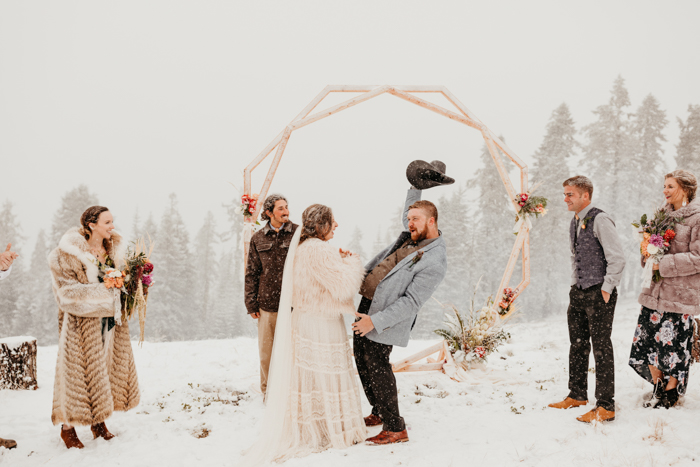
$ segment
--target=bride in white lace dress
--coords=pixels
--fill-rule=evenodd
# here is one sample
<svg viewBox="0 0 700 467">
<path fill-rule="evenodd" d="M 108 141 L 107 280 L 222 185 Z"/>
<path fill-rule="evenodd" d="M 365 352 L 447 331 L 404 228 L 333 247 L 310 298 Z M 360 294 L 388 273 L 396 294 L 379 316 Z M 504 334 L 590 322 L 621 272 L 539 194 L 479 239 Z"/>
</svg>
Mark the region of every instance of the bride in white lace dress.
<svg viewBox="0 0 700 467">
<path fill-rule="evenodd" d="M 354 315 L 353 297 L 358 293 L 365 272 L 359 257 L 355 254 L 334 248 L 328 242 L 337 226 L 330 208 L 316 204 L 307 208 L 302 215 L 302 225 L 295 233 L 285 265 L 282 290 L 269 377 L 266 411 L 258 441 L 245 453 L 244 464 L 251 465 L 303 456 L 330 448 L 345 448 L 365 440 L 366 430 L 361 410 L 359 388 L 354 372 L 350 347 L 343 314 Z"/>
</svg>

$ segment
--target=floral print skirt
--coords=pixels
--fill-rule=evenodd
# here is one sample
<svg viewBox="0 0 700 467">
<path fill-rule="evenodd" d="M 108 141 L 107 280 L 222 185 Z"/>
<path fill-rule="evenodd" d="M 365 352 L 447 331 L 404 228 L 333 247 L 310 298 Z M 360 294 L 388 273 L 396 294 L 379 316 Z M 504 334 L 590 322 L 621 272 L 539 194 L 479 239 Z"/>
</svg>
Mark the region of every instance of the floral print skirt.
<svg viewBox="0 0 700 467">
<path fill-rule="evenodd" d="M 686 390 L 691 356 L 693 329 L 693 315 L 658 311 L 642 307 L 634 334 L 630 357 L 629 364 L 639 375 L 651 383 L 652 377 L 648 365 L 652 365 L 662 371 L 667 382 L 670 377 L 675 377 L 678 381 L 677 389 L 679 394 L 684 395 Z"/>
</svg>

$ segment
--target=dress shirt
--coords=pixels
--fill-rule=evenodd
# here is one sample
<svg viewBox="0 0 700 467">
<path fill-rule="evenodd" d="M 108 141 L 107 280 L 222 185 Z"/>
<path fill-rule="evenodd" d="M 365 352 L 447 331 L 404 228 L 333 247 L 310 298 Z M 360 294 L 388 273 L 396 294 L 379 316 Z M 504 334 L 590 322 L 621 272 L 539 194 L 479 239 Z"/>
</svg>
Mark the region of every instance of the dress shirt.
<svg viewBox="0 0 700 467">
<path fill-rule="evenodd" d="M 615 287 L 619 286 L 625 264 L 624 254 L 614 222 L 610 216 L 605 212 L 601 212 L 595 218 L 593 226 L 593 233 L 600 243 L 604 251 L 607 267 L 602 290 L 610 294 Z M 590 203 L 586 208 L 582 209 L 577 215 L 577 224 L 576 235 L 579 236 L 582 222 L 593 207 Z M 575 260 L 574 244 L 571 242 L 572 285 L 577 285 L 577 278 Z"/>
</svg>

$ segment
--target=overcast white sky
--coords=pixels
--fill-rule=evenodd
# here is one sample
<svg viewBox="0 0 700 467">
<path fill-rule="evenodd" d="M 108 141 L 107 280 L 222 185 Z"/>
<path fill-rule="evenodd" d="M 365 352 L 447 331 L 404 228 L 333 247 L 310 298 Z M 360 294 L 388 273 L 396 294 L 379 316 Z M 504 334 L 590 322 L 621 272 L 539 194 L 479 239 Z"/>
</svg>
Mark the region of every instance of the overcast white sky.
<svg viewBox="0 0 700 467">
<path fill-rule="evenodd" d="M 549 115 L 562 101 L 569 104 L 578 128 L 593 120 L 592 109 L 606 102 L 616 75 L 624 76 L 635 109 L 649 92 L 655 95 L 669 116 L 667 157 L 673 157 L 678 135 L 676 116 L 686 117 L 688 103 L 700 104 L 699 1 L 609 1 L 563 2 L 374 1 L 94 1 L 0 1 L 0 201 L 12 200 L 30 245 L 20 245 L 28 255 L 39 227 L 47 228 L 64 192 L 85 182 L 113 212 L 117 225 L 128 231 L 137 205 L 143 216 L 152 211 L 158 220 L 171 192 L 178 193 L 182 215 L 194 232 L 209 209 L 226 222 L 221 205 L 238 195 L 230 183 L 242 188 L 242 170 L 326 84 L 439 84 L 447 87 L 526 162 L 540 143 Z M 345 244 L 357 224 L 372 238 L 404 198 L 406 164 L 415 159 L 442 159 L 460 184 L 472 175 L 482 142 L 478 132 L 390 96 L 383 96 L 294 133 L 271 190 L 287 194 L 294 221 L 314 201 L 332 206 L 340 226 L 335 241 Z M 265 166 L 255 171 L 254 192 L 260 191 Z M 428 199 L 450 192 L 444 188 L 425 192 Z"/>
</svg>

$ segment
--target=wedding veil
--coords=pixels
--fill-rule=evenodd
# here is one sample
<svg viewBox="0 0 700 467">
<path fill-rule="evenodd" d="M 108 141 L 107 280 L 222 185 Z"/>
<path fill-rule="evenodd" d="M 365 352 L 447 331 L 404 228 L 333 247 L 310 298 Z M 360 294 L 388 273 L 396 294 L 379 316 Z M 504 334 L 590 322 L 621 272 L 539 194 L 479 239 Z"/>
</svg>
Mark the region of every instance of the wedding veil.
<svg viewBox="0 0 700 467">
<path fill-rule="evenodd" d="M 248 466 L 259 465 L 273 460 L 292 450 L 296 442 L 295 431 L 299 429 L 292 424 L 289 407 L 291 388 L 291 381 L 294 362 L 292 335 L 292 301 L 294 286 L 294 263 L 295 255 L 299 242 L 302 228 L 297 228 L 290 244 L 284 267 L 280 301 L 279 305 L 268 379 L 265 414 L 261 425 L 258 439 L 249 449 L 244 452 L 243 465 Z"/>
</svg>

